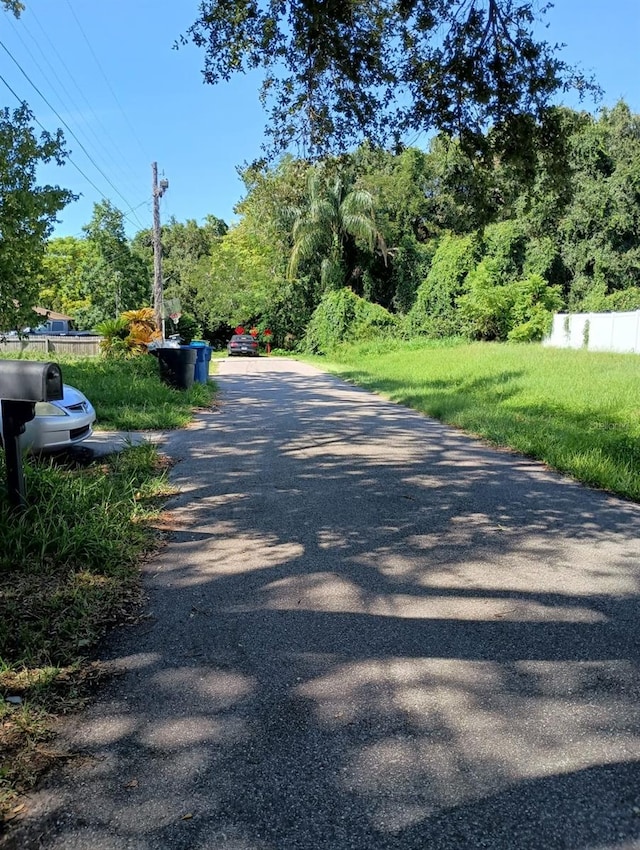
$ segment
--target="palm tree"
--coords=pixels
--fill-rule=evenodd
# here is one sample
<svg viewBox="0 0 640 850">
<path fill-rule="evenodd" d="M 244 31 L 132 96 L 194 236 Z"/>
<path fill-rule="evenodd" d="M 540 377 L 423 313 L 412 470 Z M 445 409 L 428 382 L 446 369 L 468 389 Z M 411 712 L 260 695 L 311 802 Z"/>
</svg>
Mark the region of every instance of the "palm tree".
<svg viewBox="0 0 640 850">
<path fill-rule="evenodd" d="M 292 229 L 293 247 L 288 269 L 289 278 L 294 278 L 301 264 L 306 261 L 319 266 L 321 291 L 340 288 L 345 285 L 353 269 L 348 269 L 345 255 L 345 249 L 349 240 L 353 239 L 362 244 L 372 253 L 377 248 L 386 256 L 384 241 L 376 225 L 373 195 L 364 189 L 348 189 L 339 175 L 326 181 L 318 168 L 310 170 L 308 185 L 308 207 L 297 215 Z"/>
</svg>

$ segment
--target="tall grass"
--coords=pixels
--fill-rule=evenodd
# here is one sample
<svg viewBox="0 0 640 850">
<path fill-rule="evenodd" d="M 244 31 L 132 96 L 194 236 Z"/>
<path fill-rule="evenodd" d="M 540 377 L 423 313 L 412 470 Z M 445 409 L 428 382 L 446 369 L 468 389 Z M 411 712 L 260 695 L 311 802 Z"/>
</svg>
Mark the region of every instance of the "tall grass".
<svg viewBox="0 0 640 850">
<path fill-rule="evenodd" d="M 4 494 L 0 494 L 0 652 L 0 815 L 10 816 L 16 793 L 30 784 L 46 764 L 38 745 L 50 735 L 48 716 L 51 711 L 67 711 L 82 691 L 82 685 L 96 676 L 96 667 L 85 658 L 106 627 L 132 614 L 140 597 L 138 565 L 141 555 L 157 545 L 158 537 L 152 522 L 170 489 L 166 477 L 166 463 L 151 444 L 131 448 L 84 468 L 61 464 L 60 460 L 30 460 L 24 464 L 29 507 L 17 514 Z M 0 453 L 0 479 L 4 477 L 3 459 Z"/>
<path fill-rule="evenodd" d="M 78 388 L 89 398 L 96 410 L 97 417 L 96 428 L 107 430 L 160 430 L 184 427 L 191 419 L 194 408 L 209 407 L 215 395 L 215 385 L 195 383 L 189 390 L 177 390 L 160 381 L 158 361 L 149 354 L 125 360 L 111 360 L 94 357 L 84 357 L 31 355 L 29 359 L 52 360 L 60 364 L 64 382 Z"/>
<path fill-rule="evenodd" d="M 337 348 L 328 360 L 322 360 L 323 367 L 398 402 L 502 446 L 514 448 L 586 483 L 640 502 L 640 360 L 639 356 L 547 348 L 537 345 L 478 343 L 474 344 L 434 345 L 414 342 L 389 344 L 373 343 Z"/>
</svg>

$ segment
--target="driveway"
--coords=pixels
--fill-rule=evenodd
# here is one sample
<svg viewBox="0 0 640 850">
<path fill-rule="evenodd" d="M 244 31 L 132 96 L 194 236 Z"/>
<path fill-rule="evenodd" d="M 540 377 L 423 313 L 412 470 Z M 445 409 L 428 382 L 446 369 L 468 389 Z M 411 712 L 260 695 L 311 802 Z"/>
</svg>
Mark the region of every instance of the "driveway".
<svg viewBox="0 0 640 850">
<path fill-rule="evenodd" d="M 101 689 L 94 704 L 62 728 L 62 742 L 80 755 L 60 768 L 29 801 L 28 814 L 6 846 L 63 850 L 400 850 L 640 848 L 640 715 L 638 667 L 638 594 L 640 571 L 640 507 L 582 487 L 518 455 L 492 449 L 447 427 L 286 358 L 229 359 L 219 363 L 220 404 L 187 430 L 167 435 L 165 449 L 178 460 L 171 475 L 182 492 L 171 503 L 166 522 L 173 532 L 169 545 L 143 569 L 150 607 L 147 620 L 113 634 L 101 652 L 122 673 Z"/>
</svg>

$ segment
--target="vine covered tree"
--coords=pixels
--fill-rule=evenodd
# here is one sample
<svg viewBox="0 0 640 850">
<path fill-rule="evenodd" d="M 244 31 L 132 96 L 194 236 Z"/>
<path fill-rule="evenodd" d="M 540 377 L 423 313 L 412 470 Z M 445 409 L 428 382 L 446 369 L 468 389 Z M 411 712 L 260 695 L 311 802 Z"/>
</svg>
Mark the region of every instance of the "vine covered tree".
<svg viewBox="0 0 640 850">
<path fill-rule="evenodd" d="M 308 158 L 347 149 L 366 139 L 377 145 L 400 144 L 407 134 L 436 129 L 460 138 L 470 147 L 485 142 L 489 125 L 499 129 L 491 138 L 494 148 L 519 157 L 531 150 L 533 130 L 539 128 L 538 141 L 546 136 L 546 111 L 559 89 L 596 87 L 561 60 L 557 47 L 537 37 L 535 28 L 548 8 L 530 0 L 298 0 L 202 0 L 198 18 L 182 38 L 204 48 L 204 80 L 213 84 L 252 69 L 263 70 L 261 96 L 271 115 L 267 131 L 271 154 L 297 145 Z"/>
</svg>

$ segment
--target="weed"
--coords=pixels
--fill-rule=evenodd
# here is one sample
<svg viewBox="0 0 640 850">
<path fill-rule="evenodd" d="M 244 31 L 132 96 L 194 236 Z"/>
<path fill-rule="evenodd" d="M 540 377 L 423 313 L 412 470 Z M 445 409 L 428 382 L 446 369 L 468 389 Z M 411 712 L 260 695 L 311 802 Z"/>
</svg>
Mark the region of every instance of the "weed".
<svg viewBox="0 0 640 850">
<path fill-rule="evenodd" d="M 87 661 L 87 655 L 108 626 L 136 616 L 141 599 L 138 564 L 141 556 L 159 544 L 158 534 L 151 522 L 158 514 L 159 502 L 171 492 L 166 475 L 166 466 L 152 445 L 142 444 L 84 468 L 70 468 L 55 461 L 30 460 L 24 467 L 30 496 L 28 508 L 17 516 L 4 497 L 0 496 L 0 533 L 4 544 L 0 552 L 0 770 L 0 814 L 9 819 L 15 812 L 16 794 L 28 787 L 50 762 L 64 756 L 49 747 L 52 714 L 64 713 L 80 704 L 91 684 L 105 672 Z"/>
</svg>

